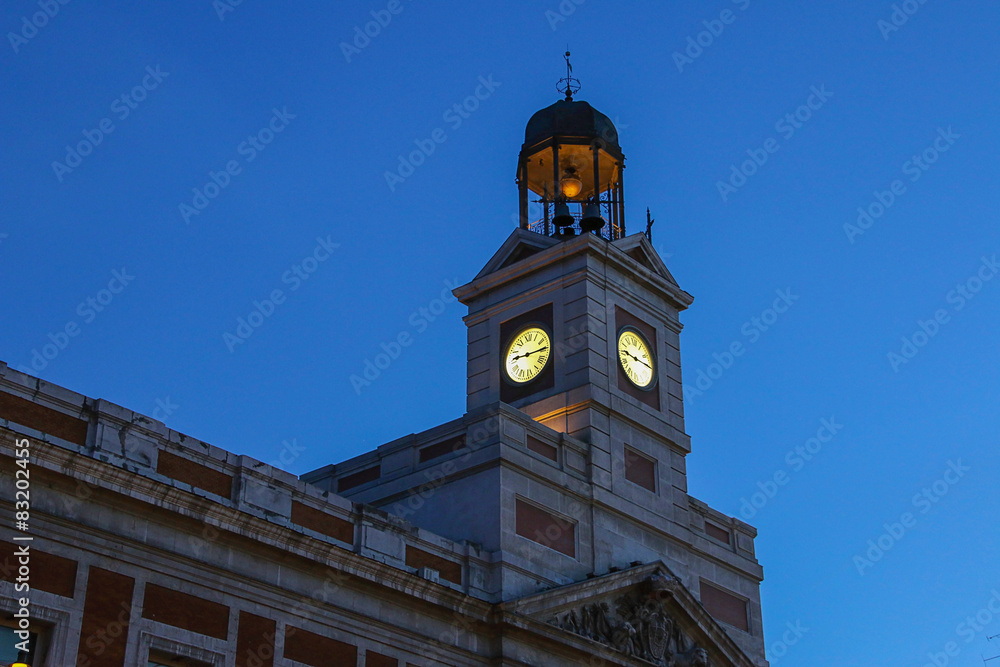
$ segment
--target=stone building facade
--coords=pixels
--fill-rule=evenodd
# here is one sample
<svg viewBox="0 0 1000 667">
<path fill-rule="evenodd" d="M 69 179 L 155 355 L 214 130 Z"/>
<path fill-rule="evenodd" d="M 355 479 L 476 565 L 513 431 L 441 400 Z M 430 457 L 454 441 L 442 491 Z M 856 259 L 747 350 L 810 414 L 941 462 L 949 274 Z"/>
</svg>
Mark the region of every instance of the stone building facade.
<svg viewBox="0 0 1000 667">
<path fill-rule="evenodd" d="M 20 542 L 15 542 L 16 456 L 30 451 L 30 662 L 32 666 L 330 667 L 653 665 L 664 667 L 765 667 L 755 528 L 712 509 L 688 494 L 685 460 L 692 447 L 684 428 L 679 349 L 679 313 L 691 304 L 644 234 L 624 235 L 624 218 L 608 215 L 621 224 L 617 232 L 539 234 L 526 224 L 514 231 L 476 278 L 454 292 L 468 308 L 468 410 L 461 418 L 299 477 L 173 431 L 156 419 L 45 382 L 0 363 L 0 631 L 8 644 L 17 625 Z M 513 357 L 510 340 L 527 326 L 546 332 L 546 358 L 534 379 L 519 384 L 504 375 Z M 647 344 L 652 378 L 641 388 L 626 377 L 621 345 L 623 331 L 637 332 Z M 562 105 L 559 113 L 591 110 Z"/>
</svg>

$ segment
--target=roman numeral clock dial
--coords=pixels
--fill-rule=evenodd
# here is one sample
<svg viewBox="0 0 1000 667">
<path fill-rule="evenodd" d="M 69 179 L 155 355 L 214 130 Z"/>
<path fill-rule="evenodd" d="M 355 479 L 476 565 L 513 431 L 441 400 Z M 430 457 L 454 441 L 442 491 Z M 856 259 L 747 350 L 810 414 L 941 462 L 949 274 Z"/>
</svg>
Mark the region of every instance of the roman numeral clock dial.
<svg viewBox="0 0 1000 667">
<path fill-rule="evenodd" d="M 619 360 L 621 367 L 629 381 L 640 389 L 647 390 L 652 388 L 656 379 L 655 364 L 655 357 L 646 339 L 636 328 L 626 327 L 619 332 L 617 348 Z"/>
<path fill-rule="evenodd" d="M 550 357 L 550 338 L 547 332 L 539 326 L 530 326 L 523 329 L 514 335 L 507 346 L 504 358 L 504 369 L 507 379 L 511 382 L 517 384 L 525 384 L 535 379 L 545 369 Z"/>
</svg>

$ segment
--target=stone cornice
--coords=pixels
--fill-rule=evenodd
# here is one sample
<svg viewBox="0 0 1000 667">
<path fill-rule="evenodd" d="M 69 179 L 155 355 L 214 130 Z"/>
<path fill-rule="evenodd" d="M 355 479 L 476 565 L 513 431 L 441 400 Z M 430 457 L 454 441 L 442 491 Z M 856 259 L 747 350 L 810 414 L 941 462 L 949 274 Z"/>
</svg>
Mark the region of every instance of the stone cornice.
<svg viewBox="0 0 1000 667">
<path fill-rule="evenodd" d="M 452 609 L 461 606 L 480 607 L 480 616 L 485 619 L 490 603 L 474 600 L 444 584 L 431 583 L 406 570 L 359 555 L 332 539 L 324 539 L 288 522 L 280 524 L 277 517 L 264 518 L 238 508 L 235 503 L 194 488 L 184 488 L 169 479 L 142 475 L 55 445 L 31 438 L 33 470 L 44 469 L 49 473 L 82 483 L 92 493 L 99 491 L 127 498 L 152 508 L 192 519 L 226 532 L 338 570 L 368 582 L 412 596 L 418 590 L 423 601 Z M 0 456 L 13 457 L 14 438 L 26 437 L 9 429 L 0 427 Z M 401 539 L 413 531 L 401 531 L 389 523 L 379 527 L 374 523 L 384 512 L 364 512 L 364 520 L 377 528 L 398 534 Z M 414 540 L 414 546 L 427 547 Z"/>
</svg>

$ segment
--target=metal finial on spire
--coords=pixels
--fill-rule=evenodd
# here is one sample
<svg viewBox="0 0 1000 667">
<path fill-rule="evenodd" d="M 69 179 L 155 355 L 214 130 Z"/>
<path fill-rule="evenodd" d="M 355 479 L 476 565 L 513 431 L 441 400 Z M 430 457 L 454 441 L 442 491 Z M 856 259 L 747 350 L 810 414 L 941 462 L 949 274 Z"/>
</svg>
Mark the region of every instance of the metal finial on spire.
<svg viewBox="0 0 1000 667">
<path fill-rule="evenodd" d="M 565 94 L 567 101 L 572 101 L 574 94 L 580 90 L 581 86 L 580 81 L 572 76 L 573 69 L 570 60 L 571 52 L 567 50 L 564 56 L 566 61 L 567 71 L 566 77 L 560 80 L 556 90 Z"/>
</svg>

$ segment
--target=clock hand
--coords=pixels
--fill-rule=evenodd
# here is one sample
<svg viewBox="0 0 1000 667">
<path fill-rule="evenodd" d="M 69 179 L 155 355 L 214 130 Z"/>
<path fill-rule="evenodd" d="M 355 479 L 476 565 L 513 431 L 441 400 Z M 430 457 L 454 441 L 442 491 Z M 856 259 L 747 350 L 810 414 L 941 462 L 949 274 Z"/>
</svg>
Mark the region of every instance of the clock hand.
<svg viewBox="0 0 1000 667">
<path fill-rule="evenodd" d="M 631 353 L 627 351 L 626 350 L 626 354 L 636 361 L 644 365 L 651 370 L 652 370 L 651 366 L 637 357 Z"/>
<path fill-rule="evenodd" d="M 516 356 L 512 359 L 515 361 L 521 358 L 530 356 L 544 350 L 548 350 L 548 346 L 546 346 L 533 351 Z"/>
</svg>

